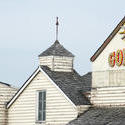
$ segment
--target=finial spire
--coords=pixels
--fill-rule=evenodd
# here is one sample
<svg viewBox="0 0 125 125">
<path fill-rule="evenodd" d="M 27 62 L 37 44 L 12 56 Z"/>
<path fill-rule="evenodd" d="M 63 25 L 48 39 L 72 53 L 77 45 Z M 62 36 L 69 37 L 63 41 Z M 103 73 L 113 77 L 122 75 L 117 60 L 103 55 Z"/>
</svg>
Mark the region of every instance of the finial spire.
<svg viewBox="0 0 125 125">
<path fill-rule="evenodd" d="M 59 27 L 58 16 L 56 19 L 56 40 L 58 40 L 58 25 Z"/>
</svg>

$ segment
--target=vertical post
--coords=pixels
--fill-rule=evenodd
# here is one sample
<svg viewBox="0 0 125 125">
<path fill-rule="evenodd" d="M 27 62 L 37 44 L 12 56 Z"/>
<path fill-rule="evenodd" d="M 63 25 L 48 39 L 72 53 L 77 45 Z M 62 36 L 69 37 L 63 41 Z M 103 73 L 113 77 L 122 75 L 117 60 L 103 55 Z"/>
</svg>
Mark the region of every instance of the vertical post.
<svg viewBox="0 0 125 125">
<path fill-rule="evenodd" d="M 59 27 L 58 16 L 56 19 L 56 40 L 58 40 L 58 25 Z"/>
</svg>

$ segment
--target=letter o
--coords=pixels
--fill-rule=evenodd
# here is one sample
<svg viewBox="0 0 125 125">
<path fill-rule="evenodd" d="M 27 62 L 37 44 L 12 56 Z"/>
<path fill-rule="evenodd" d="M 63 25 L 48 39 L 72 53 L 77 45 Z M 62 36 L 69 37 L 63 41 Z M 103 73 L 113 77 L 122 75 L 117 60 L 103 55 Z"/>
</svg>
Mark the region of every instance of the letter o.
<svg viewBox="0 0 125 125">
<path fill-rule="evenodd" d="M 117 50 L 115 58 L 116 62 L 117 67 L 118 66 L 122 66 L 121 65 L 123 61 L 123 54 L 122 50 Z"/>
</svg>

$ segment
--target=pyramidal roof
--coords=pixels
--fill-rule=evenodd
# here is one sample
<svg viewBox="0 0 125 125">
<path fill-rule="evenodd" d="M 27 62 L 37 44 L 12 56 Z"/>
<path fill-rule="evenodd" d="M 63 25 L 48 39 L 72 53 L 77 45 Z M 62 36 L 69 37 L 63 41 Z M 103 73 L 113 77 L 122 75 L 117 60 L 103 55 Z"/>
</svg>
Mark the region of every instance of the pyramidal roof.
<svg viewBox="0 0 125 125">
<path fill-rule="evenodd" d="M 44 56 L 63 56 L 70 57 L 74 57 L 74 55 L 66 49 L 60 44 L 58 40 L 56 40 L 53 45 L 49 47 L 49 48 L 39 55 L 39 57 Z"/>
</svg>

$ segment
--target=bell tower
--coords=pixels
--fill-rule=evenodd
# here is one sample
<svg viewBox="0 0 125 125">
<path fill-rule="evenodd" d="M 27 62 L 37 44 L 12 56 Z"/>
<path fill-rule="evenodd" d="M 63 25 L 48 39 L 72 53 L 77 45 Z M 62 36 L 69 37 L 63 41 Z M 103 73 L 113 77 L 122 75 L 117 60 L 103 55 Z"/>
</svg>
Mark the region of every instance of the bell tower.
<svg viewBox="0 0 125 125">
<path fill-rule="evenodd" d="M 58 27 L 59 25 L 58 18 L 57 16 L 56 27 L 56 40 L 53 45 L 52 45 L 46 50 L 39 55 L 39 59 L 40 65 L 47 66 L 53 71 L 66 72 L 72 72 L 73 68 L 73 65 L 74 55 L 62 46 L 58 40 Z"/>
</svg>

